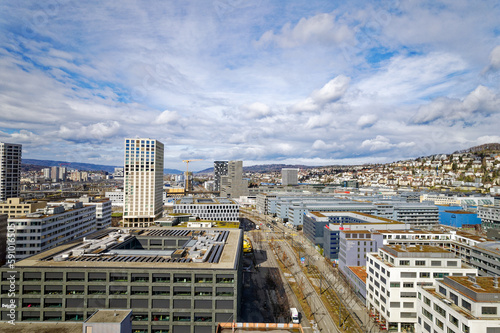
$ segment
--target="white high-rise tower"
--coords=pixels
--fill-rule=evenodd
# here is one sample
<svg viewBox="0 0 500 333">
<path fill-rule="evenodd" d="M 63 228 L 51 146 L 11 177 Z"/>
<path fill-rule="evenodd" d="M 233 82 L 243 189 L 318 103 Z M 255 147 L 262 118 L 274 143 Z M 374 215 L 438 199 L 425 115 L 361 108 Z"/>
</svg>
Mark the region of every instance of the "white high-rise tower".
<svg viewBox="0 0 500 333">
<path fill-rule="evenodd" d="M 164 147 L 163 143 L 153 139 L 125 138 L 124 178 L 124 204 L 123 217 L 124 227 L 149 227 L 157 218 L 161 217 L 163 210 L 163 173 Z"/>
</svg>

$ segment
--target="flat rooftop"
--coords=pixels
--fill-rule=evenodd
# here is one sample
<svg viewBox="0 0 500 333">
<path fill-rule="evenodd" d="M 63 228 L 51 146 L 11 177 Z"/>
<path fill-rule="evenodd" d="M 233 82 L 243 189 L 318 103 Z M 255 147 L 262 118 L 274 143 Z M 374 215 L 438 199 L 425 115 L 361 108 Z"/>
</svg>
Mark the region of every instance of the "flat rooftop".
<svg viewBox="0 0 500 333">
<path fill-rule="evenodd" d="M 184 197 L 180 199 L 175 201 L 175 204 L 232 204 L 237 205 L 237 204 L 234 200 L 227 198 L 206 198 L 188 197 Z"/>
<path fill-rule="evenodd" d="M 97 232 L 82 240 L 78 240 L 43 252 L 20 261 L 15 266 L 20 267 L 49 267 L 72 268 L 80 267 L 111 268 L 157 269 L 168 268 L 192 269 L 196 268 L 209 269 L 236 269 L 241 248 L 242 231 L 238 229 L 217 229 L 213 228 L 206 230 L 200 228 L 195 230 L 163 227 L 164 228 L 132 229 L 125 233 L 112 228 Z M 162 247 L 146 249 L 137 248 L 125 249 L 124 245 L 140 239 L 153 239 L 161 241 L 171 239 L 182 242 L 183 246 L 176 246 L 166 249 Z"/>
<path fill-rule="evenodd" d="M 126 319 L 128 315 L 131 315 L 132 310 L 103 310 L 101 309 L 96 312 L 84 322 L 86 323 L 119 323 Z"/>
<path fill-rule="evenodd" d="M 447 278 L 468 289 L 475 293 L 500 294 L 500 288 L 494 286 L 494 277 L 484 276 L 477 276 L 472 279 L 468 277 L 462 276 L 448 276 Z M 446 285 L 447 280 L 442 280 Z M 500 302 L 500 298 L 498 298 L 497 302 Z"/>
<path fill-rule="evenodd" d="M 28 332 L 33 333 L 82 333 L 82 329 L 83 325 L 82 322 L 73 323 L 63 322 L 54 323 L 48 322 L 31 323 L 16 321 L 14 326 L 5 322 L 0 322 L 0 332 L 17 333 L 24 333 Z"/>
<path fill-rule="evenodd" d="M 321 219 L 327 220 L 331 217 L 347 217 L 359 220 L 359 223 L 382 224 L 404 224 L 404 223 L 397 221 L 360 212 L 350 211 L 336 211 L 320 212 L 314 211 L 309 213 Z M 355 224 L 359 224 L 357 223 L 343 223 L 344 225 Z M 341 224 L 339 223 L 331 223 L 332 224 Z"/>
<path fill-rule="evenodd" d="M 358 278 L 366 284 L 367 276 L 366 267 L 364 266 L 348 266 L 348 269 L 352 271 Z"/>
<path fill-rule="evenodd" d="M 382 248 L 387 247 L 396 251 L 396 252 L 403 253 L 451 253 L 447 250 L 437 246 L 427 245 L 419 245 L 415 246 L 401 245 L 386 245 Z"/>
</svg>

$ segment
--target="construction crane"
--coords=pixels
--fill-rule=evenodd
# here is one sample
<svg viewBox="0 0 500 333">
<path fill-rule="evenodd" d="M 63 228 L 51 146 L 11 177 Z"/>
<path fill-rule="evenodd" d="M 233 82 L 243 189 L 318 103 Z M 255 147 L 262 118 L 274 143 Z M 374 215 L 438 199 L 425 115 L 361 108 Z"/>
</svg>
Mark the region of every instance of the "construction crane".
<svg viewBox="0 0 500 333">
<path fill-rule="evenodd" d="M 190 191 L 189 180 L 189 172 L 188 168 L 189 162 L 196 161 L 200 161 L 204 159 L 191 159 L 189 160 L 183 160 L 184 163 L 186 163 L 186 167 L 185 182 L 185 192 L 186 192 Z"/>
</svg>

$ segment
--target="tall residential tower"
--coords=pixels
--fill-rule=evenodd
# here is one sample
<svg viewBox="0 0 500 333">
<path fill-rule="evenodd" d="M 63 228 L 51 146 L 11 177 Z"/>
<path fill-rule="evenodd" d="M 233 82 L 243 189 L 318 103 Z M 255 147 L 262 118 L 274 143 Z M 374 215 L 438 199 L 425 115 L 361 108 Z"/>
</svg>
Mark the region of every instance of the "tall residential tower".
<svg viewBox="0 0 500 333">
<path fill-rule="evenodd" d="M 221 178 L 222 176 L 226 176 L 228 173 L 228 161 L 214 161 L 214 190 L 216 191 L 220 191 L 221 189 Z"/>
<path fill-rule="evenodd" d="M 158 218 L 162 216 L 163 208 L 163 200 L 162 196 L 163 186 L 163 173 L 164 147 L 163 143 L 153 139 L 125 138 L 124 177 L 124 204 L 123 217 L 124 227 L 148 227 Z"/>
<path fill-rule="evenodd" d="M 20 180 L 21 164 L 22 144 L 0 143 L 0 201 L 4 201 L 10 198 L 14 198 L 19 197 L 20 191 Z"/>
</svg>

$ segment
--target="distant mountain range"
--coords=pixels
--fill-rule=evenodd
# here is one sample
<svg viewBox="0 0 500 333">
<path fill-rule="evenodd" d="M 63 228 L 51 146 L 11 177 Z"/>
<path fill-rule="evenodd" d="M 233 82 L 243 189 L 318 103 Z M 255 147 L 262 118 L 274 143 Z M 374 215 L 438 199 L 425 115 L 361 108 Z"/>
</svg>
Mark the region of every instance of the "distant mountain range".
<svg viewBox="0 0 500 333">
<path fill-rule="evenodd" d="M 64 166 L 64 167 L 76 169 L 84 171 L 104 171 L 109 173 L 113 173 L 116 166 L 103 165 L 86 163 L 75 162 L 59 161 L 46 160 L 26 159 L 22 159 L 23 166 L 31 165 L 41 167 Z M 176 169 L 164 169 L 164 174 L 181 174 L 184 172 Z"/>
<path fill-rule="evenodd" d="M 46 160 L 22 159 L 23 169 L 26 169 L 30 166 L 34 166 L 35 170 L 42 167 L 63 166 L 80 170 L 91 171 L 105 171 L 109 173 L 113 173 L 116 166 L 103 165 L 77 162 L 56 161 Z M 268 164 L 262 165 L 247 166 L 243 168 L 243 172 L 264 173 L 279 172 L 284 168 L 291 168 L 308 169 L 330 167 L 350 167 L 348 166 L 313 166 L 299 165 L 277 164 Z M 469 153 L 476 154 L 493 154 L 500 153 L 500 143 L 489 143 L 454 152 L 460 154 L 465 154 Z M 176 169 L 164 169 L 164 174 L 182 174 L 183 171 Z M 194 173 L 197 174 L 213 174 L 214 170 L 213 168 L 208 168 Z M 450 155 L 449 154 L 437 154 L 440 155 Z"/>
</svg>

